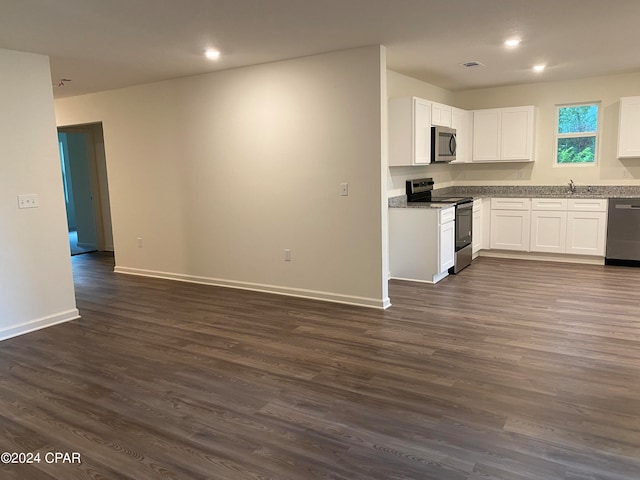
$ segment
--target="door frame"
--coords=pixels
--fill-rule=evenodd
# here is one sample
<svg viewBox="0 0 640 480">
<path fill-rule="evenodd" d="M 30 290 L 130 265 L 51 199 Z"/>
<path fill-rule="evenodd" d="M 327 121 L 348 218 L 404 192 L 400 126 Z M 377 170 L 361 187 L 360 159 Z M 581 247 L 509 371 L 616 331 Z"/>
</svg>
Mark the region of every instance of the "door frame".
<svg viewBox="0 0 640 480">
<path fill-rule="evenodd" d="M 96 130 L 99 128 L 103 138 L 102 123 L 100 122 L 95 123 L 67 126 L 59 126 L 56 130 L 60 133 L 79 133 L 87 135 L 88 145 L 88 151 L 92 207 L 94 214 L 96 233 L 96 247 L 98 251 L 103 251 L 107 250 L 105 228 L 105 217 L 109 214 L 109 225 L 112 225 L 110 214 L 110 205 L 107 206 L 103 205 L 103 199 L 110 203 L 108 188 L 108 181 L 105 164 L 103 169 L 105 177 L 101 183 L 100 170 L 97 164 L 98 160 L 98 156 L 96 152 L 98 145 L 96 141 Z M 106 192 L 103 191 L 101 184 L 106 185 Z M 111 231 L 111 239 L 113 235 Z"/>
</svg>

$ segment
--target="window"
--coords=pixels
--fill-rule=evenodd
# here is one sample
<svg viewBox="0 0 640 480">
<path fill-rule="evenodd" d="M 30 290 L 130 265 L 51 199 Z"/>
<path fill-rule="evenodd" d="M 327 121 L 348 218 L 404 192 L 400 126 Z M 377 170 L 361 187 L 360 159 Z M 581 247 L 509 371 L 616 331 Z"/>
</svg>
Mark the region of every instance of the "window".
<svg viewBox="0 0 640 480">
<path fill-rule="evenodd" d="M 556 164 L 562 165 L 569 164 L 595 164 L 598 142 L 599 108 L 598 103 L 575 105 L 562 105 L 557 107 L 556 152 Z"/>
</svg>

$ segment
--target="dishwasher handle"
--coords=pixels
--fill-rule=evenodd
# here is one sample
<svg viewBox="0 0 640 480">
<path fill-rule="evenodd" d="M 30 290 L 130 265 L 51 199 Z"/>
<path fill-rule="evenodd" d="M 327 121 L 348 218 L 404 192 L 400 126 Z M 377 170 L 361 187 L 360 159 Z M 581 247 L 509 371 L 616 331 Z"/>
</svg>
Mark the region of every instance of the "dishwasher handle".
<svg viewBox="0 0 640 480">
<path fill-rule="evenodd" d="M 636 209 L 640 210 L 640 205 L 630 204 L 616 204 L 615 207 L 617 209 Z"/>
</svg>

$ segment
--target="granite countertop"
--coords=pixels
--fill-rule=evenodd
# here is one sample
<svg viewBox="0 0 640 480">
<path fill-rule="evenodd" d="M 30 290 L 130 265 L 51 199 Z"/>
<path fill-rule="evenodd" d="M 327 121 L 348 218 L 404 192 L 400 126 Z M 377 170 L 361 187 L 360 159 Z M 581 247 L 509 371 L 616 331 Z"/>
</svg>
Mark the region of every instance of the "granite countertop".
<svg viewBox="0 0 640 480">
<path fill-rule="evenodd" d="M 420 202 L 416 202 L 408 203 L 406 195 L 400 195 L 402 196 L 393 197 L 389 198 L 388 205 L 391 208 L 424 208 L 443 209 L 453 207 L 456 205 L 453 203 L 442 203 Z"/>
<path fill-rule="evenodd" d="M 577 185 L 575 192 L 571 193 L 566 185 L 560 186 L 462 186 L 450 187 L 439 190 L 437 195 L 471 196 L 475 198 L 490 197 L 517 197 L 534 198 L 543 197 L 566 198 L 640 198 L 640 186 L 587 186 Z"/>
<path fill-rule="evenodd" d="M 481 198 L 513 198 L 517 197 L 532 198 L 616 198 L 640 198 L 640 186 L 586 186 L 578 185 L 575 192 L 571 193 L 566 185 L 561 186 L 457 186 L 434 190 L 432 194 L 442 197 L 451 196 Z M 406 194 L 394 197 L 390 197 L 387 204 L 392 208 L 413 208 L 412 204 L 407 205 Z"/>
</svg>

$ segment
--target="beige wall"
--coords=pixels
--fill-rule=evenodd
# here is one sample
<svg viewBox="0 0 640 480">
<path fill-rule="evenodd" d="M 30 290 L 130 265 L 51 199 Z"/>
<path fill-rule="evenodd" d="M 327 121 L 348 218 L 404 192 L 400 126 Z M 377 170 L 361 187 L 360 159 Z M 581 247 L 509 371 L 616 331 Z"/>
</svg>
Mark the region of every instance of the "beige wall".
<svg viewBox="0 0 640 480">
<path fill-rule="evenodd" d="M 383 262 L 383 189 L 381 180 L 383 107 L 380 95 L 384 69 L 383 48 L 375 46 L 238 69 L 60 100 L 56 104 L 58 126 L 103 122 L 117 271 L 146 274 L 343 301 L 381 307 L 388 302 Z M 348 181 L 350 196 L 339 197 L 339 184 Z M 291 249 L 292 261 L 285 263 L 283 249 Z M 137 237 L 142 238 L 143 248 L 137 247 Z"/>
<path fill-rule="evenodd" d="M 0 94 L 0 216 L 2 220 L 0 239 L 0 340 L 78 317 L 75 303 L 62 181 L 48 57 L 0 49 L 0 71 L 3 79 Z M 18 194 L 38 194 L 39 208 L 18 209 Z"/>
<path fill-rule="evenodd" d="M 454 92 L 454 104 L 462 108 L 471 109 L 525 105 L 537 106 L 536 159 L 534 164 L 487 165 L 455 166 L 455 179 L 458 183 L 487 185 L 492 184 L 520 184 L 553 185 L 566 184 L 571 177 L 576 183 L 584 185 L 629 184 L 640 184 L 640 160 L 617 160 L 616 155 L 618 129 L 619 97 L 640 95 L 640 73 L 598 77 L 566 82 L 552 82 L 458 92 Z M 595 166 L 554 166 L 555 105 L 579 102 L 601 101 L 601 128 L 599 158 Z M 518 176 L 524 177 L 519 181 Z"/>
</svg>

